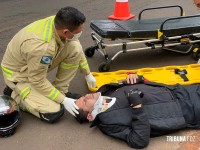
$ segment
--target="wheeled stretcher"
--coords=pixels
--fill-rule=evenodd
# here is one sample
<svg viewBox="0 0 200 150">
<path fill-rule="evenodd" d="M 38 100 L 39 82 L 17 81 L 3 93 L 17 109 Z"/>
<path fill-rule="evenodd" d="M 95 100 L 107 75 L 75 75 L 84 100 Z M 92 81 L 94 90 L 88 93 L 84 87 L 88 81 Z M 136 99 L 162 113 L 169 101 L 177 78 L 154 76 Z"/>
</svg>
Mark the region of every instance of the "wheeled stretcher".
<svg viewBox="0 0 200 150">
<path fill-rule="evenodd" d="M 189 64 L 191 65 L 175 66 L 168 66 L 156 68 L 144 68 L 132 70 L 121 70 L 110 72 L 92 72 L 93 76 L 95 77 L 97 82 L 95 88 L 89 88 L 89 90 L 94 92 L 96 91 L 102 86 L 106 84 L 114 83 L 118 83 L 121 81 L 125 80 L 127 76 L 127 73 L 138 73 L 136 74 L 142 76 L 146 79 L 152 82 L 163 83 L 167 85 L 174 85 L 178 83 L 182 85 L 188 85 L 198 83 L 200 83 L 200 76 L 199 78 L 200 72 L 200 65 L 198 64 Z"/>
<path fill-rule="evenodd" d="M 142 10 L 139 14 L 138 20 L 117 21 L 115 20 L 92 20 L 90 26 L 92 30 L 91 36 L 94 42 L 94 46 L 89 47 L 85 51 L 86 57 L 92 57 L 97 49 L 104 57 L 106 61 L 99 65 L 99 72 L 104 72 L 109 71 L 111 64 L 118 55 L 125 53 L 143 50 L 148 49 L 152 49 L 161 48 L 165 50 L 168 50 L 180 53 L 188 53 L 193 50 L 193 58 L 197 61 L 200 57 L 200 53 L 198 44 L 200 41 L 200 15 L 187 16 L 183 16 L 184 12 L 181 6 L 176 5 L 174 6 L 167 6 L 163 7 L 149 8 Z M 172 7 L 176 7 L 180 9 L 180 17 L 166 18 L 142 19 L 141 17 L 144 11 L 155 9 L 168 8 Z M 107 48 L 111 48 L 112 47 L 121 47 L 121 50 L 116 52 L 115 56 L 109 57 L 107 52 Z M 138 44 L 144 45 L 142 47 L 130 49 L 126 49 L 128 45 L 135 45 Z M 180 49 L 176 49 L 176 47 L 181 45 L 186 45 L 186 50 Z M 115 43 L 105 43 L 105 40 L 115 41 Z"/>
</svg>

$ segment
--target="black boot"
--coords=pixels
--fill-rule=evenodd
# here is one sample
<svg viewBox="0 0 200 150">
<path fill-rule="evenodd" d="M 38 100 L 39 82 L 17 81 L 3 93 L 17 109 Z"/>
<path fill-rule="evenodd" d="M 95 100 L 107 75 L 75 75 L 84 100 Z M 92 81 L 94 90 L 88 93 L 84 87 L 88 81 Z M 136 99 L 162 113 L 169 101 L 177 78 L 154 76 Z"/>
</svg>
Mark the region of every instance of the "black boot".
<svg viewBox="0 0 200 150">
<path fill-rule="evenodd" d="M 11 96 L 12 92 L 13 91 L 10 87 L 6 86 L 3 91 L 3 94 L 7 96 Z"/>
<path fill-rule="evenodd" d="M 41 120 L 49 123 L 53 123 L 56 122 L 63 116 L 64 112 L 64 107 L 61 103 L 61 107 L 59 111 L 58 112 L 48 113 L 39 113 Z"/>
</svg>

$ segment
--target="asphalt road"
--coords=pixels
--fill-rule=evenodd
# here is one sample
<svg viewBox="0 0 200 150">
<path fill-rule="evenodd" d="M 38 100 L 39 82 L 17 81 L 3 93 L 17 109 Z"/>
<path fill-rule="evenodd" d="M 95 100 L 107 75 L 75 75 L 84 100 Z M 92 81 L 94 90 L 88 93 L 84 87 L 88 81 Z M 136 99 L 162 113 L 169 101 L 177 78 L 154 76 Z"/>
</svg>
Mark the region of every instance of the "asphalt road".
<svg viewBox="0 0 200 150">
<path fill-rule="evenodd" d="M 80 150 L 89 150 L 93 149 L 98 150 L 126 150 L 130 149 L 125 142 L 106 136 L 96 128 L 89 129 L 89 124 L 79 125 L 73 117 L 66 112 L 64 117 L 57 124 L 48 124 L 29 114 L 22 112 L 21 121 L 16 133 L 12 136 L 8 138 L 0 138 L 0 150 L 11 150 L 15 149 L 20 150 Z M 92 30 L 90 28 L 90 21 L 97 19 L 107 19 L 107 17 L 113 13 L 114 5 L 115 1 L 101 0 L 75 0 L 71 1 L 61 0 L 56 1 L 52 0 L 0 0 L 0 59 L 1 61 L 8 43 L 16 32 L 18 32 L 21 28 L 35 20 L 55 14 L 61 7 L 68 6 L 74 6 L 83 12 L 87 18 L 84 31 L 80 39 L 84 49 L 93 45 L 93 42 L 90 35 Z M 156 50 L 147 50 L 131 53 L 124 54 L 117 58 L 113 63 L 110 71 L 114 71 L 124 69 L 135 69 L 147 67 L 159 67 L 173 65 L 184 65 L 196 63 L 191 57 L 191 54 L 184 55 L 158 49 Z M 195 137 L 195 142 L 174 142 L 167 140 L 167 136 L 152 138 L 149 145 L 146 149 L 149 150 L 170 150 L 180 150 L 192 148 L 199 149 L 200 142 L 197 131 L 185 130 L 168 135 L 173 137 L 180 136 L 191 136 Z M 186 13 L 186 15 L 190 15 L 200 13 L 195 7 L 192 0 L 144 0 L 131 0 L 129 3 L 132 14 L 133 12 L 137 17 L 142 8 L 171 5 L 181 5 Z M 89 92 L 82 74 L 78 72 L 70 87 L 70 91 L 82 94 L 85 94 Z M 179 16 L 179 13 L 176 9 L 170 10 L 154 11 L 150 13 L 145 13 L 145 18 Z M 88 59 L 91 71 L 98 71 L 98 67 L 101 62 L 104 62 L 104 58 L 99 53 L 95 53 L 94 57 Z M 5 85 L 3 79 L 2 72 L 0 75 L 0 91 L 2 91 Z M 55 70 L 49 74 L 48 78 L 52 81 L 55 77 Z M 109 51 L 109 55 L 113 55 L 117 49 L 111 48 Z"/>
</svg>

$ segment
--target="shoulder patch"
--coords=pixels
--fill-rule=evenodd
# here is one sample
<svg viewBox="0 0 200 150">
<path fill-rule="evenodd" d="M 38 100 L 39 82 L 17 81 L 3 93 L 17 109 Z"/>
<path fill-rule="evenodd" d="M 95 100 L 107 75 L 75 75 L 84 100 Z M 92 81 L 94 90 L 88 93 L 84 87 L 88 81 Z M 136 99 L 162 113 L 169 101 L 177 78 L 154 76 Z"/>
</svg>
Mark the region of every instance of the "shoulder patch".
<svg viewBox="0 0 200 150">
<path fill-rule="evenodd" d="M 52 59 L 52 57 L 50 56 L 43 56 L 40 62 L 42 64 L 50 64 Z"/>
</svg>

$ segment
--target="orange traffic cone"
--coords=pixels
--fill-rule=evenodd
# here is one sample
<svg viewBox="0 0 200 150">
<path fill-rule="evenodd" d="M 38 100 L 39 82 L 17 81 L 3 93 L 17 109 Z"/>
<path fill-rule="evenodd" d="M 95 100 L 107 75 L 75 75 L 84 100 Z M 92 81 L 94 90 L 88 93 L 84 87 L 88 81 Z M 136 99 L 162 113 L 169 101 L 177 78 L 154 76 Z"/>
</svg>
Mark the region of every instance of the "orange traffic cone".
<svg viewBox="0 0 200 150">
<path fill-rule="evenodd" d="M 129 6 L 128 1 L 129 0 L 116 0 L 114 12 L 114 14 L 110 16 L 108 16 L 109 19 L 118 20 L 127 20 L 135 17 L 135 14 L 130 14 Z"/>
</svg>

